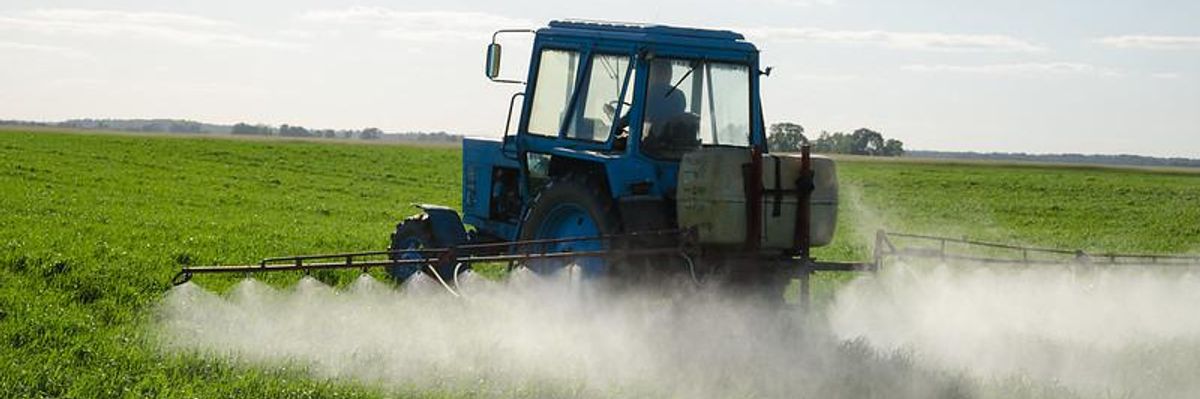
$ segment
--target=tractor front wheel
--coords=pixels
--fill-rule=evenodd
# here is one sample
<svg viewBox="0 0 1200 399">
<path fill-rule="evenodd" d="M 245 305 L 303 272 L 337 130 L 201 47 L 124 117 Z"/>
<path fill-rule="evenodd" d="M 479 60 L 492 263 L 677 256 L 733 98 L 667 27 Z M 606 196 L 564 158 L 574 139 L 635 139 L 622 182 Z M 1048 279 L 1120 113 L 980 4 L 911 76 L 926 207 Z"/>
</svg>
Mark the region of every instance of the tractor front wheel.
<svg viewBox="0 0 1200 399">
<path fill-rule="evenodd" d="M 430 256 L 432 254 L 421 252 L 422 249 L 436 248 L 440 247 L 434 238 L 431 222 L 424 213 L 407 218 L 397 226 L 391 238 L 389 259 L 394 260 L 414 260 Z M 417 264 L 407 264 L 388 267 L 387 272 L 392 279 L 399 283 L 405 281 L 417 272 L 423 270 L 427 273 L 429 272 L 428 266 Z M 454 265 L 435 265 L 436 272 L 448 282 L 453 278 Z"/>
</svg>

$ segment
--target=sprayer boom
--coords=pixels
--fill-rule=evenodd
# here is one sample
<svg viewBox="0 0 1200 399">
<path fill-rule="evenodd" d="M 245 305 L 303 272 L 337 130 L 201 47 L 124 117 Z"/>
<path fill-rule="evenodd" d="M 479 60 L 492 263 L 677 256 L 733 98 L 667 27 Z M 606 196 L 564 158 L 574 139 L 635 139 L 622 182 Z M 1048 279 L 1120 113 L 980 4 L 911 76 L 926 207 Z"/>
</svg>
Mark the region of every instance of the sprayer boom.
<svg viewBox="0 0 1200 399">
<path fill-rule="evenodd" d="M 265 258 L 256 264 L 227 266 L 186 266 L 171 281 L 176 285 L 187 283 L 195 274 L 250 274 L 254 273 L 340 269 L 359 269 L 365 272 L 372 268 L 415 267 L 431 276 L 450 292 L 457 295 L 455 275 L 478 263 L 506 263 L 509 270 L 520 264 L 555 259 L 561 262 L 577 262 L 583 259 L 598 258 L 614 264 L 635 259 L 662 259 L 666 257 L 678 259 L 695 281 L 697 274 L 697 260 L 708 260 L 693 244 L 695 233 L 691 231 L 662 230 L 635 233 L 466 245 L 454 247 L 355 252 Z M 758 256 L 739 260 L 771 264 L 799 281 L 801 303 L 806 306 L 810 296 L 809 279 L 814 272 L 876 272 L 889 260 L 926 259 L 983 265 L 1032 266 L 1037 265 L 1150 266 L 1200 267 L 1200 256 L 1178 255 L 1109 253 L 1091 254 L 1078 250 L 1033 247 L 927 235 L 880 231 L 876 235 L 873 261 L 867 262 L 827 262 L 808 257 L 784 255 L 775 258 Z M 605 242 L 607 248 L 627 248 L 616 250 L 545 250 L 567 244 Z M 625 244 L 652 238 L 665 239 L 675 245 L 653 247 L 638 247 Z"/>
<path fill-rule="evenodd" d="M 612 251 L 595 250 L 589 251 L 545 251 L 554 244 L 593 242 L 601 241 L 611 243 L 618 241 L 656 236 L 682 236 L 678 230 L 662 230 L 615 235 L 528 240 L 523 241 L 474 244 L 443 248 L 398 249 L 388 250 L 274 257 L 262 259 L 259 263 L 252 265 L 212 266 L 185 266 L 171 281 L 176 285 L 188 282 L 194 274 L 245 273 L 339 269 L 360 269 L 366 271 L 371 268 L 384 267 L 416 266 L 436 273 L 436 265 L 449 265 L 454 268 L 467 267 L 474 263 L 491 262 L 507 262 L 512 266 L 514 262 L 544 259 L 564 259 L 598 257 L 672 255 L 686 256 L 680 246 Z"/>
<path fill-rule="evenodd" d="M 903 259 L 918 258 L 995 265 L 1058 265 L 1141 266 L 1200 266 L 1200 255 L 1179 255 L 1116 253 L 1110 252 L 1090 253 L 1077 249 L 1063 249 L 1025 246 L 981 241 L 964 238 L 955 238 L 917 234 L 890 232 L 879 230 L 876 235 L 874 264 L 881 267 L 886 258 Z"/>
</svg>

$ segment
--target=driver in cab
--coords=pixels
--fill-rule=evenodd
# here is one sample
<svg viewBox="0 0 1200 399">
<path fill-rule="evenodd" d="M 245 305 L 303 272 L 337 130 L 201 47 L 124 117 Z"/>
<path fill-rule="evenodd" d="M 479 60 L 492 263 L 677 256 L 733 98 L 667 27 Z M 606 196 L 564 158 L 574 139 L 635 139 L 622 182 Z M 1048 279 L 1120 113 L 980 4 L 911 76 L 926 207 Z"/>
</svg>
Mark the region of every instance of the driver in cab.
<svg viewBox="0 0 1200 399">
<path fill-rule="evenodd" d="M 671 61 L 664 59 L 655 59 L 650 61 L 650 69 L 648 85 L 645 99 L 644 126 L 644 135 L 657 133 L 673 118 L 686 112 L 686 99 L 682 92 L 673 86 L 673 69 Z M 619 129 L 623 130 L 628 127 L 630 114 L 626 113 L 619 121 Z"/>
<path fill-rule="evenodd" d="M 658 126 L 675 116 L 684 113 L 686 109 L 686 100 L 682 92 L 673 87 L 673 74 L 671 62 L 665 59 L 656 59 L 651 61 L 649 79 L 646 99 L 645 122 L 653 126 Z"/>
</svg>

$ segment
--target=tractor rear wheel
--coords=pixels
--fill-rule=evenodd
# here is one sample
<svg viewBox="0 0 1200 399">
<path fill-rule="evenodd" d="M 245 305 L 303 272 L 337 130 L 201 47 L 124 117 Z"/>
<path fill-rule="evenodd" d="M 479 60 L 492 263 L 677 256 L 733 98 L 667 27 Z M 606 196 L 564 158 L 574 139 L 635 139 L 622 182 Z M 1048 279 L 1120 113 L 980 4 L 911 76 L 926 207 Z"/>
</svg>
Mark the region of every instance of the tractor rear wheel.
<svg viewBox="0 0 1200 399">
<path fill-rule="evenodd" d="M 404 260 L 420 259 L 430 255 L 419 250 L 440 247 L 434 238 L 432 226 L 426 214 L 419 214 L 408 218 L 397 225 L 396 230 L 391 236 L 390 253 L 388 257 L 392 260 Z M 387 272 L 392 279 L 399 283 L 405 281 L 417 272 L 423 270 L 428 274 L 428 269 L 416 264 L 387 267 Z M 436 265 L 436 270 L 441 277 L 448 280 L 453 278 L 454 265 Z"/>
<path fill-rule="evenodd" d="M 601 184 L 582 178 L 568 176 L 551 181 L 531 202 L 523 221 L 519 238 L 525 240 L 590 237 L 620 233 L 619 218 L 612 200 Z M 524 264 L 539 275 L 553 273 L 572 263 L 577 265 L 582 269 L 584 277 L 598 277 L 609 273 L 610 266 L 605 257 L 580 257 L 531 260 Z M 533 245 L 522 250 L 525 252 L 572 252 L 609 250 L 610 241 L 597 240 L 570 241 Z"/>
</svg>

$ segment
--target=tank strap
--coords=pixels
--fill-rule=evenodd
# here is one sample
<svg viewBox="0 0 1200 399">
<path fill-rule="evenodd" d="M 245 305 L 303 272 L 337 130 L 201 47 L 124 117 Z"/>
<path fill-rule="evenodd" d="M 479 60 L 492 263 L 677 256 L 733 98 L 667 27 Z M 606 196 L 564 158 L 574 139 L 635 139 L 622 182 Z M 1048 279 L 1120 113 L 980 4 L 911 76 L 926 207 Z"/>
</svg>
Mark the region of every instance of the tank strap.
<svg viewBox="0 0 1200 399">
<path fill-rule="evenodd" d="M 774 160 L 774 201 L 772 211 L 772 216 L 777 217 L 781 216 L 781 205 L 783 198 L 783 190 L 781 184 L 781 169 L 782 157 L 772 157 Z"/>
</svg>

